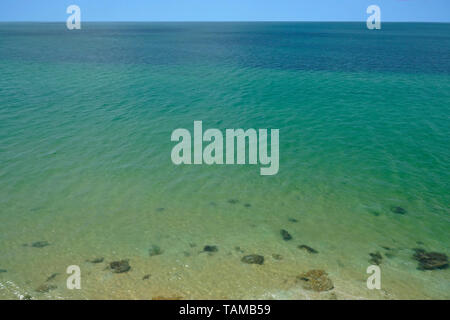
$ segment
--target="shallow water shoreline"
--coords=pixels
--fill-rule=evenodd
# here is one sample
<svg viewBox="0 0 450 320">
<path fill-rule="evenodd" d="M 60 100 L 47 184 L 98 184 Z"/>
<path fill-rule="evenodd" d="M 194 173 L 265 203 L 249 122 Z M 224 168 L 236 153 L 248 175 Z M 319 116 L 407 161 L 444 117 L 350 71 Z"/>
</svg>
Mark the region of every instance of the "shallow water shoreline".
<svg viewBox="0 0 450 320">
<path fill-rule="evenodd" d="M 386 24 L 379 33 L 372 33 L 359 23 L 336 23 L 116 24 L 88 24 L 81 32 L 68 34 L 63 24 L 11 24 L 1 24 L 0 76 L 0 271 L 0 298 L 13 299 L 28 294 L 37 299 L 150 299 L 156 297 L 181 297 L 187 299 L 323 299 L 450 299 L 450 269 L 418 270 L 441 263 L 442 255 L 450 255 L 449 137 L 450 61 L 442 52 L 450 52 L 449 24 Z M 276 176 L 261 177 L 257 166 L 175 166 L 171 160 L 171 132 L 177 128 L 190 128 L 195 120 L 201 120 L 207 128 L 279 128 L 280 166 Z M 317 294 L 302 289 L 302 279 L 310 270 L 324 270 L 335 289 Z M 381 291 L 367 291 L 367 266 L 378 263 L 382 271 Z M 82 290 L 66 290 L 66 268 L 78 264 L 82 273 Z M 328 288 L 330 283 L 318 272 L 309 274 L 323 280 L 311 287 Z M 130 270 L 126 265 L 109 263 L 128 259 Z M 245 259 L 253 264 L 241 262 L 245 255 L 264 256 Z"/>
</svg>

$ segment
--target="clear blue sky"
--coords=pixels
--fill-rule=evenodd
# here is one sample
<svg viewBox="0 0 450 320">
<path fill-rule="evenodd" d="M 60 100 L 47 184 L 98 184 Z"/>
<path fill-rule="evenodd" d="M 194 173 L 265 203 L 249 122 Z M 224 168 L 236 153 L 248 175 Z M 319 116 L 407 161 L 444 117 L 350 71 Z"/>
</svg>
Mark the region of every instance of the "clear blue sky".
<svg viewBox="0 0 450 320">
<path fill-rule="evenodd" d="M 450 0 L 122 0 L 0 0 L 0 21 L 63 21 L 67 19 L 66 9 L 68 5 L 73 4 L 80 6 L 82 21 L 287 21 L 365 21 L 367 17 L 366 8 L 373 3 L 381 7 L 382 21 L 407 21 L 450 22 Z"/>
</svg>

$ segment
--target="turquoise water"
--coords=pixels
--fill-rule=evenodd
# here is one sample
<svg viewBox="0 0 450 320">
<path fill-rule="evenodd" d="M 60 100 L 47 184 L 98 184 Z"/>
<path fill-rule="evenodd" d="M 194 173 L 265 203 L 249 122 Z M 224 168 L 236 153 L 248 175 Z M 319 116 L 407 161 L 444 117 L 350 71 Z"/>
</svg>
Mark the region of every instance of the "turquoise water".
<svg viewBox="0 0 450 320">
<path fill-rule="evenodd" d="M 450 24 L 384 24 L 381 31 L 368 31 L 363 23 L 84 23 L 81 31 L 67 31 L 64 24 L 1 23 L 0 34 L 0 270 L 0 299 L 16 299 L 27 294 L 36 299 L 79 299 L 180 297 L 188 299 L 247 298 L 299 299 L 303 298 L 450 299 L 450 270 L 418 271 L 413 248 L 449 254 L 450 242 L 450 147 Z M 193 120 L 203 120 L 203 128 L 276 128 L 280 130 L 280 170 L 276 176 L 260 176 L 258 166 L 176 166 L 172 164 L 170 134 L 179 127 L 193 131 Z M 317 293 L 304 290 L 295 280 L 297 275 L 311 269 L 324 269 L 336 287 L 331 292 Z M 382 290 L 367 290 L 366 283 L 370 253 L 381 252 Z M 79 265 L 82 271 L 82 290 L 67 290 L 65 269 L 70 265 Z M 123 259 L 130 259 L 131 271 L 119 275 L 105 269 L 109 262 Z M 264 265 L 246 265 L 239 260 L 246 254 L 259 254 L 265 257 Z M 201 252 L 205 245 L 217 245 L 218 251 L 210 254 Z M 305 244 L 320 252 L 314 255 L 296 247 Z M 161 247 L 161 255 L 148 256 L 153 244 Z M 55 287 L 47 292 L 36 292 L 36 288 L 47 283 Z M 284 242 L 279 230 L 286 229 L 294 239 Z M 29 245 L 39 240 L 50 244 L 40 249 Z M 394 214 L 392 207 L 405 208 L 406 214 Z M 105 259 L 97 265 L 85 261 L 98 257 Z"/>
</svg>

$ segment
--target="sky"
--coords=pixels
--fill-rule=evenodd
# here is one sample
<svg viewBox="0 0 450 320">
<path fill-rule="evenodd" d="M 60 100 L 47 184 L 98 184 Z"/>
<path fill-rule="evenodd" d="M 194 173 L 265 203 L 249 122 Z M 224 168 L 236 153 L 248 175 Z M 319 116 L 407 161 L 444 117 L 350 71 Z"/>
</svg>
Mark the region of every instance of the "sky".
<svg viewBox="0 0 450 320">
<path fill-rule="evenodd" d="M 374 4 L 379 6 L 381 10 L 381 20 L 385 22 L 389 21 L 450 22 L 450 0 L 0 0 L 0 21 L 66 21 L 67 17 L 66 8 L 73 3 L 81 8 L 81 21 L 365 21 L 369 15 L 365 12 L 368 6 Z"/>
</svg>

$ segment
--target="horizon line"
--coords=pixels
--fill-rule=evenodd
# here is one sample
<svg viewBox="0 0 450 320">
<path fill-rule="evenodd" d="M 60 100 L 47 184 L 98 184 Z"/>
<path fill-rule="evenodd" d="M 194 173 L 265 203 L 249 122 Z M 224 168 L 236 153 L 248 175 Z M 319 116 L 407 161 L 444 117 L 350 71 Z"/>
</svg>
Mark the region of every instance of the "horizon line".
<svg viewBox="0 0 450 320">
<path fill-rule="evenodd" d="M 322 23 L 366 23 L 366 20 L 87 20 L 83 21 L 80 22 L 97 23 L 131 23 L 129 22 L 138 23 L 226 23 L 240 22 L 251 23 L 262 23 L 269 22 L 288 23 L 299 22 Z M 0 23 L 66 23 L 66 20 L 0 20 Z M 442 23 L 446 24 L 450 23 L 450 21 L 396 21 L 388 20 L 386 21 L 382 21 L 382 23 Z"/>
</svg>

